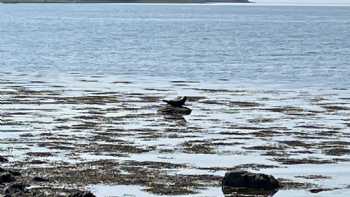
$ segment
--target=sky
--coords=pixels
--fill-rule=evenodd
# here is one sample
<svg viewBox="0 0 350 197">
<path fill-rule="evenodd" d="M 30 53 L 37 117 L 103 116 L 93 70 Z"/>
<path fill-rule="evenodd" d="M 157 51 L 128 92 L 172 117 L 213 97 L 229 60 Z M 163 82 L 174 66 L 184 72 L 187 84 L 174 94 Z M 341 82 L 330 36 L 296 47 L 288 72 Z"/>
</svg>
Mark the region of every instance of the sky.
<svg viewBox="0 0 350 197">
<path fill-rule="evenodd" d="M 350 4 L 350 0 L 250 0 L 258 3 L 283 3 L 300 4 Z"/>
</svg>

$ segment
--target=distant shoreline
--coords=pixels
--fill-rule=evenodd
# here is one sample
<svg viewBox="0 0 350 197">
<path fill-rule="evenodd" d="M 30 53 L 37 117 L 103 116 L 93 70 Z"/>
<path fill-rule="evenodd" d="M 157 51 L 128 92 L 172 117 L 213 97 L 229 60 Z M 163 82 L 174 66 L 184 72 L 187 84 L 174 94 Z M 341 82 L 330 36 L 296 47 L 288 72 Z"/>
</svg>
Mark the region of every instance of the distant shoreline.
<svg viewBox="0 0 350 197">
<path fill-rule="evenodd" d="M 0 0 L 0 3 L 181 3 L 185 4 L 190 3 L 254 3 L 248 0 L 177 0 L 179 1 L 173 0 Z"/>
</svg>

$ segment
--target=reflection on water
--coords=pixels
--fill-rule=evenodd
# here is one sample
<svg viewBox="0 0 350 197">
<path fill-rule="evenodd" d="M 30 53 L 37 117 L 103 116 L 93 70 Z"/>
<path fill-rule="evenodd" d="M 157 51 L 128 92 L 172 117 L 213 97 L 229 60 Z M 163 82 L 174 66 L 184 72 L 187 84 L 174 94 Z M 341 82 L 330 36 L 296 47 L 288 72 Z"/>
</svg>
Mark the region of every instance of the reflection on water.
<svg viewBox="0 0 350 197">
<path fill-rule="evenodd" d="M 107 197 L 105 196 L 112 197 L 159 197 L 159 195 L 152 194 L 144 191 L 142 190 L 145 189 L 138 186 L 126 185 L 115 185 L 117 186 L 109 185 L 105 185 L 99 184 L 101 185 L 94 185 L 87 187 L 98 197 Z M 194 197 L 218 197 L 222 196 L 223 197 L 222 193 L 220 194 L 221 187 L 210 187 L 206 189 L 205 190 L 205 194 L 201 193 L 201 192 L 197 194 L 192 194 L 189 196 Z M 166 196 L 175 197 L 187 197 L 190 195 L 168 195 Z"/>
<path fill-rule="evenodd" d="M 171 122 L 175 122 L 177 126 L 186 126 L 187 121 L 186 120 L 184 116 L 182 115 L 164 115 L 164 120 Z"/>
<path fill-rule="evenodd" d="M 225 197 L 271 197 L 279 191 L 277 190 L 264 190 L 254 189 L 242 188 L 238 188 L 222 187 L 222 191 L 223 191 Z"/>
</svg>

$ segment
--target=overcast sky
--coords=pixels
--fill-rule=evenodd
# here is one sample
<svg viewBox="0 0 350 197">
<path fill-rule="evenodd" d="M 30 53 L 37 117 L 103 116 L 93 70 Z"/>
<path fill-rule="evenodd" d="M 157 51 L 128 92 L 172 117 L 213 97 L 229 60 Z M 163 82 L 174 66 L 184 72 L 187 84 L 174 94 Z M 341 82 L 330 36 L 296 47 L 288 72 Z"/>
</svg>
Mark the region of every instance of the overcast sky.
<svg viewBox="0 0 350 197">
<path fill-rule="evenodd" d="M 257 3 L 285 3 L 302 4 L 350 4 L 350 0 L 250 0 Z"/>
</svg>

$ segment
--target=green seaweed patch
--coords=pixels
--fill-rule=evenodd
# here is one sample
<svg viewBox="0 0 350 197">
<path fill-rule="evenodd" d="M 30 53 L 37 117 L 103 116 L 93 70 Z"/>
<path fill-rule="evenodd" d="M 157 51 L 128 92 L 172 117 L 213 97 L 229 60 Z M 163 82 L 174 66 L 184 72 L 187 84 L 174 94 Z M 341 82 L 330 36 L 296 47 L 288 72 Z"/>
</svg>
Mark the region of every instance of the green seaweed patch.
<svg viewBox="0 0 350 197">
<path fill-rule="evenodd" d="M 312 147 L 314 146 L 313 144 L 309 144 L 301 141 L 295 140 L 285 140 L 283 141 L 278 141 L 278 143 L 289 146 L 290 147 L 296 148 L 297 147 L 307 148 L 307 149 Z"/>
<path fill-rule="evenodd" d="M 232 107 L 240 107 L 245 108 L 258 107 L 263 105 L 261 104 L 256 102 L 240 101 L 229 101 L 227 104 L 227 106 Z"/>
<path fill-rule="evenodd" d="M 309 179 L 313 180 L 326 179 L 330 179 L 333 177 L 321 175 L 308 175 L 306 176 L 295 176 L 295 178 Z"/>
<path fill-rule="evenodd" d="M 278 178 L 279 183 L 280 181 L 281 189 L 291 190 L 294 189 L 308 189 L 318 187 L 318 185 L 316 184 L 305 182 L 298 182 L 293 180 L 281 178 Z"/>
<path fill-rule="evenodd" d="M 119 102 L 116 96 L 107 95 L 103 95 L 99 96 L 95 95 L 94 96 L 90 95 L 91 96 L 85 96 L 67 97 L 55 97 L 55 99 L 58 103 L 67 104 L 93 104 L 104 105 L 112 103 L 117 103 Z"/>
<path fill-rule="evenodd" d="M 249 164 L 244 164 L 238 165 L 231 167 L 202 167 L 196 168 L 201 170 L 216 171 L 223 171 L 225 172 L 237 170 L 248 169 L 259 171 L 263 169 L 280 168 L 282 167 L 275 165 L 260 164 L 256 163 L 247 163 Z"/>
<path fill-rule="evenodd" d="M 275 121 L 277 119 L 273 118 L 256 118 L 252 119 L 249 119 L 248 122 L 251 123 L 271 123 Z"/>
<path fill-rule="evenodd" d="M 84 150 L 86 152 L 107 152 L 126 153 L 142 153 L 149 152 L 155 150 L 155 147 L 153 146 L 149 146 L 144 148 L 142 147 L 135 146 L 128 144 L 106 144 L 92 143 L 85 147 Z"/>
<path fill-rule="evenodd" d="M 209 141 L 197 141 L 193 140 L 191 141 L 187 141 L 182 144 L 185 153 L 203 154 L 214 154 L 216 153 L 215 148 Z"/>
<path fill-rule="evenodd" d="M 350 107 L 344 106 L 342 105 L 344 104 L 340 104 L 343 106 L 331 104 L 322 104 L 321 107 L 322 107 L 328 111 L 329 112 L 345 111 L 349 111 L 350 109 Z M 345 104 L 347 104 L 346 102 Z"/>
<path fill-rule="evenodd" d="M 256 136 L 254 137 L 265 138 L 270 138 L 274 136 L 281 136 L 282 134 L 281 132 L 273 130 L 268 129 L 264 129 L 256 132 L 252 132 L 249 134 Z"/>
<path fill-rule="evenodd" d="M 308 111 L 304 109 L 299 107 L 289 106 L 282 106 L 284 107 L 279 107 L 267 108 L 263 109 L 263 110 L 279 113 L 283 113 L 289 115 L 301 115 L 306 112 Z"/>
<path fill-rule="evenodd" d="M 309 164 L 326 164 L 337 163 L 333 160 L 330 160 L 313 157 L 309 157 L 300 159 L 295 158 L 281 157 L 276 157 L 269 160 L 271 160 L 276 161 L 282 164 L 287 165 L 292 165 Z"/>
<path fill-rule="evenodd" d="M 49 152 L 27 152 L 26 155 L 33 157 L 49 157 L 53 156 L 53 154 Z"/>
<path fill-rule="evenodd" d="M 324 150 L 322 152 L 327 155 L 337 156 L 350 155 L 350 149 L 343 147 L 335 147 L 337 148 L 332 148 Z"/>
<path fill-rule="evenodd" d="M 169 175 L 165 169 L 172 169 L 185 168 L 188 166 L 181 164 L 175 164 L 163 162 L 146 162 L 130 161 L 120 162 L 113 160 L 99 160 L 101 161 L 88 162 L 71 165 L 60 166 L 45 168 L 46 167 L 38 168 L 27 168 L 25 171 L 33 176 L 39 176 L 46 177 L 50 180 L 55 180 L 45 184 L 47 188 L 51 186 L 54 188 L 58 185 L 65 185 L 65 189 L 74 189 L 88 185 L 104 183 L 104 184 L 133 185 L 139 185 L 145 187 L 145 190 L 152 193 L 164 195 L 191 194 L 195 193 L 201 188 L 208 186 L 219 186 L 222 178 L 221 176 L 209 175 L 183 175 L 179 174 L 175 175 Z"/>
<path fill-rule="evenodd" d="M 250 150 L 258 150 L 269 151 L 274 150 L 279 151 L 283 150 L 287 148 L 285 145 L 275 144 L 269 144 L 265 145 L 261 145 L 246 147 L 242 147 L 243 149 Z"/>
<path fill-rule="evenodd" d="M 111 83 L 116 84 L 132 84 L 132 82 L 128 81 L 114 81 Z"/>
<path fill-rule="evenodd" d="M 341 188 L 316 188 L 308 190 L 312 193 L 317 193 L 329 191 L 332 191 L 340 189 Z"/>
</svg>

